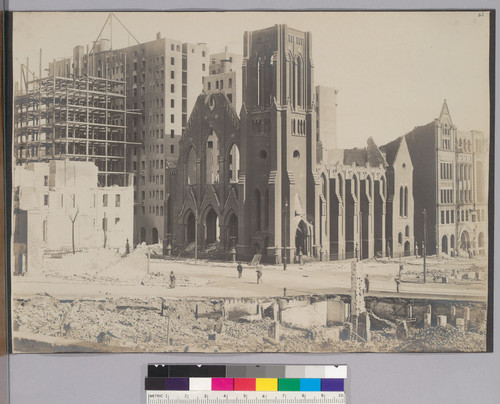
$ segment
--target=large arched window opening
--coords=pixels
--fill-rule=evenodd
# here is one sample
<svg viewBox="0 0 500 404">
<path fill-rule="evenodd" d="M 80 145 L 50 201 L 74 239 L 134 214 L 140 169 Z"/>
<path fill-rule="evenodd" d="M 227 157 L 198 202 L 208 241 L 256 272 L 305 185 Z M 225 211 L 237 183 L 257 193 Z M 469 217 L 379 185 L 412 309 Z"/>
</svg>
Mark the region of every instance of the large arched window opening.
<svg viewBox="0 0 500 404">
<path fill-rule="evenodd" d="M 404 216 L 407 217 L 408 215 L 408 187 L 405 187 L 404 192 Z"/>
<path fill-rule="evenodd" d="M 306 223 L 302 220 L 301 220 L 298 225 L 297 230 L 296 228 L 295 240 L 296 254 L 299 254 L 299 250 L 302 254 L 307 255 L 308 253 L 308 229 Z"/>
<path fill-rule="evenodd" d="M 404 210 L 403 206 L 404 200 L 404 191 L 402 185 L 400 188 L 400 199 L 399 204 L 400 212 L 400 216 L 403 216 Z"/>
<path fill-rule="evenodd" d="M 386 194 L 386 188 L 385 179 L 382 175 L 380 182 L 381 186 L 381 193 L 384 198 L 385 198 Z"/>
<path fill-rule="evenodd" d="M 186 226 L 187 224 L 186 233 L 186 239 L 187 243 L 193 243 L 195 240 L 196 223 L 195 222 L 195 216 L 191 211 L 188 216 Z"/>
<path fill-rule="evenodd" d="M 445 234 L 442 238 L 442 242 L 441 249 L 443 253 L 448 254 L 448 239 L 446 235 Z"/>
<path fill-rule="evenodd" d="M 196 151 L 194 147 L 191 147 L 189 150 L 186 161 L 187 180 L 187 184 L 190 185 L 194 185 L 197 183 L 196 172 L 197 165 L 196 160 Z"/>
<path fill-rule="evenodd" d="M 210 209 L 206 216 L 205 225 L 205 239 L 207 244 L 215 243 L 219 241 L 219 219 L 217 215 L 213 209 Z"/>
<path fill-rule="evenodd" d="M 205 157 L 206 159 L 206 171 L 205 175 L 207 184 L 214 184 L 219 182 L 219 168 L 218 164 L 219 156 L 219 145 L 218 138 L 214 131 L 211 131 L 210 135 L 207 137 L 205 149 L 206 151 Z"/>
<path fill-rule="evenodd" d="M 158 230 L 156 227 L 152 229 L 152 244 L 157 244 L 159 241 L 159 237 Z"/>
<path fill-rule="evenodd" d="M 238 181 L 240 166 L 240 157 L 239 150 L 236 144 L 233 144 L 230 150 L 229 159 L 229 175 L 230 183 L 237 183 Z"/>
<path fill-rule="evenodd" d="M 356 175 L 353 175 L 352 180 L 352 186 L 351 191 L 357 198 L 358 194 L 358 186 L 357 179 Z"/>
<path fill-rule="evenodd" d="M 303 72 L 303 65 L 301 57 L 297 57 L 297 104 L 300 106 L 304 106 L 302 98 L 303 96 L 303 92 L 302 88 L 303 84 L 302 76 Z"/>
</svg>

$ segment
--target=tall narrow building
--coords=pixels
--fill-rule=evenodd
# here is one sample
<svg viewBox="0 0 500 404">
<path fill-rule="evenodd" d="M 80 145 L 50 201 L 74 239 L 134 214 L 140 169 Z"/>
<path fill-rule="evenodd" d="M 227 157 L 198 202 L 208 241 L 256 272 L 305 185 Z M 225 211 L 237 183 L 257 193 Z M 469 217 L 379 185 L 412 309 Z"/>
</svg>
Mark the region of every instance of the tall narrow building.
<svg viewBox="0 0 500 404">
<path fill-rule="evenodd" d="M 203 89 L 205 93 L 222 92 L 226 95 L 233 108 L 239 113 L 241 109 L 242 85 L 242 56 L 228 51 L 227 46 L 223 52 L 210 55 L 210 63 L 208 71 L 209 75 L 203 78 Z"/>
<path fill-rule="evenodd" d="M 439 117 L 426 125 L 417 127 L 406 135 L 406 140 L 413 164 L 413 183 L 415 203 L 415 213 L 414 217 L 415 237 L 420 246 L 425 239 L 427 254 L 463 254 L 467 255 L 486 254 L 488 227 L 488 138 L 484 133 L 477 131 L 461 131 L 453 122 L 445 99 Z"/>
</svg>

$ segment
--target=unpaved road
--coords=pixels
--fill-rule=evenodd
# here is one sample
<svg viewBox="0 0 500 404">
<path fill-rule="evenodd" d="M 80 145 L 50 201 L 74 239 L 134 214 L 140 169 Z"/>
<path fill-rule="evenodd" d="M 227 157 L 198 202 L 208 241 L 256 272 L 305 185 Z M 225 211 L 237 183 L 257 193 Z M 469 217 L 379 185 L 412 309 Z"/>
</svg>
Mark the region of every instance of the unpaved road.
<svg viewBox="0 0 500 404">
<path fill-rule="evenodd" d="M 165 298 L 174 297 L 198 298 L 203 297 L 260 297 L 283 296 L 285 287 L 287 296 L 313 294 L 349 294 L 351 278 L 349 262 L 335 263 L 315 263 L 302 266 L 288 265 L 286 272 L 281 266 L 262 266 L 263 275 L 261 283 L 257 285 L 255 268 L 244 267 L 242 279 L 238 278 L 235 265 L 226 263 L 173 261 L 151 260 L 150 273 L 159 273 L 166 277 L 173 270 L 178 281 L 183 279 L 185 286 L 171 289 L 166 284 L 157 285 L 153 284 L 141 285 L 141 275 L 134 279 L 118 283 L 99 283 L 98 279 L 92 282 L 68 278 L 47 278 L 41 275 L 30 274 L 23 277 L 13 277 L 12 293 L 14 298 L 19 297 L 25 298 L 38 294 L 47 294 L 60 298 L 68 298 L 141 297 L 161 296 Z M 394 279 L 398 271 L 399 264 L 395 262 L 385 263 L 370 262 L 363 263 L 365 272 L 370 274 L 370 295 L 385 296 L 486 301 L 487 297 L 486 281 L 466 281 L 451 283 L 434 283 L 430 276 L 427 283 L 403 282 L 400 287 L 400 294 L 396 294 L 396 285 Z M 459 264 L 452 260 L 434 264 L 444 269 Z M 419 268 L 413 264 L 414 269 Z"/>
</svg>

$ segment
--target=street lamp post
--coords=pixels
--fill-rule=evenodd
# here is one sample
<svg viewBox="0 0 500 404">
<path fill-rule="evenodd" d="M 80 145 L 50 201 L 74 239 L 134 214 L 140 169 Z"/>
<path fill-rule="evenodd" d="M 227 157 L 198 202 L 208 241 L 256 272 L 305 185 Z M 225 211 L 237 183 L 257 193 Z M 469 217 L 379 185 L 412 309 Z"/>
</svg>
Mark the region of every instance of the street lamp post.
<svg viewBox="0 0 500 404">
<path fill-rule="evenodd" d="M 288 202 L 286 198 L 285 197 L 284 210 L 284 240 L 283 245 L 284 243 L 283 254 L 283 269 L 286 270 L 287 268 L 287 228 L 288 214 L 287 216 L 288 208 Z"/>
</svg>

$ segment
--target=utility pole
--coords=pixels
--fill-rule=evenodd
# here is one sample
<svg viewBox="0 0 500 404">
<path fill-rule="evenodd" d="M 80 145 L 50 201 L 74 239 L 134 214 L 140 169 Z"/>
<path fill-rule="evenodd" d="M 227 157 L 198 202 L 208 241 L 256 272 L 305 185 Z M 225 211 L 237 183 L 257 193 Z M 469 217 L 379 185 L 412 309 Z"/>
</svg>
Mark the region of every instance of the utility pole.
<svg viewBox="0 0 500 404">
<path fill-rule="evenodd" d="M 423 250 L 423 271 L 424 283 L 426 283 L 426 257 L 427 237 L 427 231 L 426 214 L 426 210 L 425 208 L 423 212 L 424 220 L 424 224 L 423 231 L 424 235 Z"/>
<path fill-rule="evenodd" d="M 198 247 L 198 206 L 199 205 L 195 204 L 195 264 L 197 263 Z"/>
<path fill-rule="evenodd" d="M 286 270 L 287 268 L 287 229 L 288 213 L 287 215 L 288 209 L 288 202 L 286 198 L 285 197 L 284 210 L 284 237 L 283 246 L 284 244 L 283 251 L 283 269 Z"/>
</svg>

